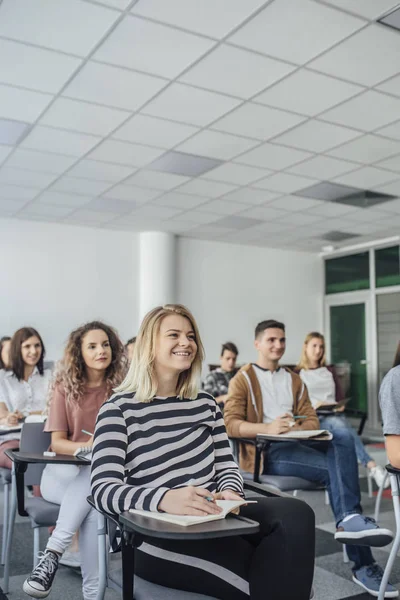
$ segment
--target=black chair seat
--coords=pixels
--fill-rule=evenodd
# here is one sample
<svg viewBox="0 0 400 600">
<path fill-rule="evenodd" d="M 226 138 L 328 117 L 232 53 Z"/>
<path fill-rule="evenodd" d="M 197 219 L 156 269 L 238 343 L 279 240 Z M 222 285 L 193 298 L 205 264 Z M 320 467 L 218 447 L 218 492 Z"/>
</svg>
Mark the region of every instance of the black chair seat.
<svg viewBox="0 0 400 600">
<path fill-rule="evenodd" d="M 37 527 L 47 527 L 55 525 L 57 520 L 60 507 L 58 504 L 54 504 L 46 501 L 40 497 L 34 497 L 25 499 L 25 507 L 26 511 L 35 523 Z"/>
<path fill-rule="evenodd" d="M 283 492 L 288 491 L 301 490 L 310 491 L 324 489 L 324 487 L 316 483 L 298 477 L 290 476 L 285 476 L 262 474 L 260 477 L 260 483 L 270 485 Z M 242 475 L 245 480 L 253 481 L 253 474 L 246 472 L 242 472 Z"/>
<path fill-rule="evenodd" d="M 5 468 L 0 468 L 0 480 L 3 485 L 6 484 L 10 484 L 11 482 L 11 469 Z"/>
</svg>

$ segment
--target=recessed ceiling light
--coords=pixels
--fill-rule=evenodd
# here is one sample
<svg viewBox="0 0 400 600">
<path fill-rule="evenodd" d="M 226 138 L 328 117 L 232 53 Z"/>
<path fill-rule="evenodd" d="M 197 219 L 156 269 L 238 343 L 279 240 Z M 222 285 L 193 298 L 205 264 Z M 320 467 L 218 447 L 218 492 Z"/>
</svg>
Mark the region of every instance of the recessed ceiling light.
<svg viewBox="0 0 400 600">
<path fill-rule="evenodd" d="M 2 119 L 0 117 L 0 144 L 11 145 L 16 145 L 27 134 L 30 129 L 30 124 L 24 122 Z"/>
<path fill-rule="evenodd" d="M 342 241 L 356 237 L 359 237 L 359 234 L 347 232 L 337 231 L 330 231 L 320 237 L 320 239 L 321 239 L 334 242 L 338 242 Z"/>
<path fill-rule="evenodd" d="M 376 21 L 382 24 L 395 29 L 400 30 L 400 5 L 397 5 L 395 8 L 388 13 L 387 13 Z"/>
<path fill-rule="evenodd" d="M 149 170 L 159 171 L 177 174 L 191 177 L 195 177 L 201 175 L 222 164 L 223 161 L 201 156 L 173 151 L 171 151 L 164 154 L 146 167 Z"/>
</svg>

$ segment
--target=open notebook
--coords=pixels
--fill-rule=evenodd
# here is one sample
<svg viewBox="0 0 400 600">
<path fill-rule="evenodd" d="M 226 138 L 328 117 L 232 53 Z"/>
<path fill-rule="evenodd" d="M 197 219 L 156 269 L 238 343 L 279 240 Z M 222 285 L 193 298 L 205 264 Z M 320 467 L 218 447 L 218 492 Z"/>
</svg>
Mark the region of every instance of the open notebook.
<svg viewBox="0 0 400 600">
<path fill-rule="evenodd" d="M 261 434 L 261 433 L 257 435 L 258 438 L 273 439 L 281 440 L 282 439 L 292 439 L 305 440 L 310 439 L 327 440 L 331 440 L 333 437 L 331 433 L 327 430 L 293 430 L 286 433 L 281 434 L 277 435 L 269 434 Z"/>
<path fill-rule="evenodd" d="M 203 523 L 211 521 L 224 519 L 230 512 L 243 505 L 257 502 L 258 501 L 239 500 L 241 501 L 221 500 L 216 500 L 216 504 L 223 509 L 221 513 L 216 515 L 198 516 L 178 515 L 167 513 L 159 513 L 142 510 L 130 509 L 129 512 L 138 515 L 182 526 L 189 526 Z"/>
</svg>

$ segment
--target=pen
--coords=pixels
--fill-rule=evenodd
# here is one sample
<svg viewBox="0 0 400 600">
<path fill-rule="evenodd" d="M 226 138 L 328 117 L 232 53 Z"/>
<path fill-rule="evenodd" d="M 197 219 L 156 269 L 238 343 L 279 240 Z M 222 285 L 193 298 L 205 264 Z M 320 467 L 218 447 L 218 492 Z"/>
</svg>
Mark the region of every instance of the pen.
<svg viewBox="0 0 400 600">
<path fill-rule="evenodd" d="M 86 434 L 92 437 L 93 437 L 94 434 L 87 431 L 83 429 L 82 430 L 81 429 L 82 433 Z"/>
<path fill-rule="evenodd" d="M 208 496 L 204 498 L 209 502 L 214 502 L 214 498 L 212 496 Z"/>
<path fill-rule="evenodd" d="M 295 416 L 291 417 L 295 420 L 298 419 L 305 419 L 308 417 L 306 416 Z"/>
</svg>

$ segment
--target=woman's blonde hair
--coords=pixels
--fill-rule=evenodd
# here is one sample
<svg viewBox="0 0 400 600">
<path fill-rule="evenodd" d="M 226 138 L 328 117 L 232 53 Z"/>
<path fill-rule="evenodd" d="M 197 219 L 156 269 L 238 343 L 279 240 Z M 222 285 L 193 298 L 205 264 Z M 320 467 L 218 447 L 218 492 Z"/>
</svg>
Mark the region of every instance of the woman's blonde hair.
<svg viewBox="0 0 400 600">
<path fill-rule="evenodd" d="M 303 369 L 308 370 L 310 367 L 309 361 L 307 357 L 306 348 L 308 344 L 311 340 L 316 338 L 322 341 L 324 347 L 324 351 L 322 356 L 319 362 L 319 367 L 325 366 L 326 364 L 325 337 L 321 333 L 317 332 L 310 332 L 306 337 L 303 345 L 301 357 L 296 369 L 299 370 Z"/>
<path fill-rule="evenodd" d="M 163 306 L 159 306 L 150 311 L 144 318 L 141 324 L 134 349 L 132 361 L 128 372 L 123 382 L 114 391 L 119 392 L 135 392 L 135 398 L 142 402 L 150 402 L 157 394 L 157 382 L 155 370 L 155 358 L 156 338 L 159 333 L 162 320 L 166 317 L 172 315 L 179 315 L 188 319 L 193 329 L 197 350 L 195 357 L 189 369 L 180 373 L 177 386 L 176 394 L 180 399 L 184 398 L 193 399 L 197 398 L 202 364 L 204 357 L 204 349 L 196 322 L 192 314 L 185 306 L 178 304 L 168 304 Z"/>
</svg>

